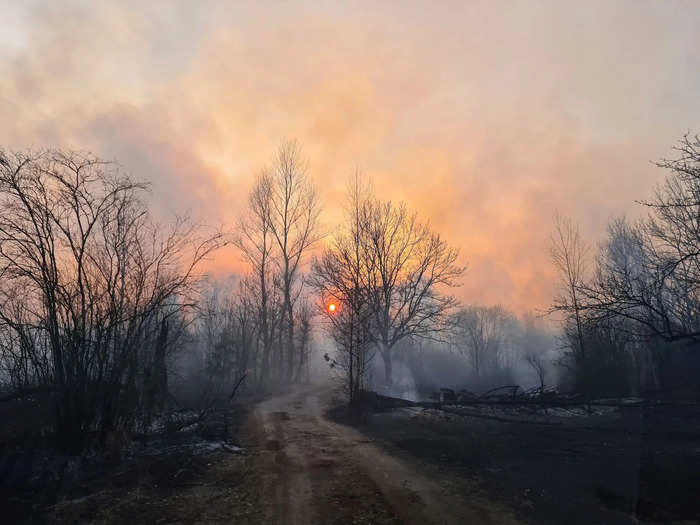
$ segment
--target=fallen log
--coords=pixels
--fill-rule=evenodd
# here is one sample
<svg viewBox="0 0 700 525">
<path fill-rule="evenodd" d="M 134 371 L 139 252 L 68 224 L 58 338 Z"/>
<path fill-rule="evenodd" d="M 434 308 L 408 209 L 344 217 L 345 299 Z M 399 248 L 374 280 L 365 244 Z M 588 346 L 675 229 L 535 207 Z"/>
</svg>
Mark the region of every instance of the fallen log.
<svg viewBox="0 0 700 525">
<path fill-rule="evenodd" d="M 450 408 L 441 407 L 437 409 L 449 413 L 465 417 L 471 417 L 475 418 L 493 420 L 501 422 L 534 425 L 557 426 L 561 426 L 565 423 L 562 421 L 553 421 L 531 420 L 519 419 L 493 415 L 462 411 L 450 409 Z"/>
<path fill-rule="evenodd" d="M 430 408 L 441 408 L 445 406 L 499 406 L 516 407 L 521 406 L 550 408 L 601 407 L 624 408 L 647 408 L 671 406 L 683 407 L 688 406 L 700 406 L 700 402 L 692 400 L 684 401 L 676 400 L 670 401 L 666 400 L 642 399 L 631 401 L 569 399 L 561 399 L 548 395 L 543 398 L 533 398 L 521 396 L 491 399 L 482 397 L 471 399 L 463 399 L 457 402 L 421 401 L 414 401 L 371 393 L 375 397 L 371 401 L 379 408 L 419 407 Z"/>
</svg>

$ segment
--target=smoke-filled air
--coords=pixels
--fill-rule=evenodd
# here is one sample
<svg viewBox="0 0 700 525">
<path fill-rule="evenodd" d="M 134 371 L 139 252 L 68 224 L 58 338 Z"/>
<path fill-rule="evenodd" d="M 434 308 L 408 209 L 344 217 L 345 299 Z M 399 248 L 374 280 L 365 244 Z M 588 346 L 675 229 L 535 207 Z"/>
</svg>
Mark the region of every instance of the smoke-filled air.
<svg viewBox="0 0 700 525">
<path fill-rule="evenodd" d="M 700 5 L 690 1 L 290 2 L 109 2 L 21 0 L 0 5 L 0 508 L 7 523 L 484 524 L 695 523 L 700 517 L 700 142 Z"/>
</svg>

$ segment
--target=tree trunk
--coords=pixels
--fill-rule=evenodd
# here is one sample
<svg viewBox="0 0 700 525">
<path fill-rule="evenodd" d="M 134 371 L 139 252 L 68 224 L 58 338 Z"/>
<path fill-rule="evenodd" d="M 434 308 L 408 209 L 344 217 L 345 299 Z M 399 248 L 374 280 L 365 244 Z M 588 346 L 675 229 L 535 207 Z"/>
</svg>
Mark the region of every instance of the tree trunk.
<svg viewBox="0 0 700 525">
<path fill-rule="evenodd" d="M 295 353 L 294 334 L 294 323 L 292 310 L 290 302 L 288 318 L 287 347 L 288 354 L 287 355 L 287 381 L 292 383 L 294 374 Z"/>
<path fill-rule="evenodd" d="M 382 357 L 384 363 L 385 373 L 385 384 L 390 387 L 392 383 L 392 367 L 391 352 L 391 348 L 386 345 L 382 345 L 380 349 L 380 353 Z"/>
<path fill-rule="evenodd" d="M 153 380 L 154 384 L 152 385 L 154 398 L 153 399 L 153 409 L 162 410 L 165 406 L 166 401 L 168 397 L 168 382 L 166 362 L 166 352 L 168 340 L 168 335 L 169 329 L 167 321 L 164 318 L 161 322 L 160 332 L 157 338 L 153 369 Z"/>
</svg>

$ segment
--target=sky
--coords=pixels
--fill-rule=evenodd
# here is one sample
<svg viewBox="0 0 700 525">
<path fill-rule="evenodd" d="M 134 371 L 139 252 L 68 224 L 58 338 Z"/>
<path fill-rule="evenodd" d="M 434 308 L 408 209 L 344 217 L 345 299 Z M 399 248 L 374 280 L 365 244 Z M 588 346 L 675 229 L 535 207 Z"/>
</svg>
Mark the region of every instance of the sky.
<svg viewBox="0 0 700 525">
<path fill-rule="evenodd" d="M 644 211 L 635 201 L 648 197 L 664 175 L 651 161 L 672 155 L 671 147 L 685 132 L 700 132 L 700 3 L 692 1 L 501 1 L 285 2 L 207 1 L 39 2 L 0 2 L 0 147 L 11 149 L 53 147 L 91 151 L 103 158 L 116 160 L 134 177 L 151 181 L 153 207 L 162 216 L 187 213 L 199 222 L 232 226 L 243 211 L 251 182 L 286 139 L 299 141 L 324 202 L 323 227 L 330 232 L 342 219 L 343 190 L 357 168 L 372 181 L 381 199 L 405 202 L 461 251 L 461 262 L 469 267 L 456 294 L 466 303 L 501 304 L 519 313 L 546 308 L 555 290 L 555 277 L 547 250 L 555 212 L 572 217 L 592 246 L 602 239 L 609 218 L 623 214 L 638 218 Z M 225 249 L 208 264 L 212 273 L 243 272 L 243 262 L 233 249 Z"/>
</svg>

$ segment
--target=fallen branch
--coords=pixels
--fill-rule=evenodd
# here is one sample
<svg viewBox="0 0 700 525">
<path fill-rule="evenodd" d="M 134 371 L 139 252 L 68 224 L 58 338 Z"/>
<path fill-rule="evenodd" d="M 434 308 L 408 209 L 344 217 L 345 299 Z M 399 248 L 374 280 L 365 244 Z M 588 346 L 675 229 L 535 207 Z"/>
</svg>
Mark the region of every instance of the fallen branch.
<svg viewBox="0 0 700 525">
<path fill-rule="evenodd" d="M 490 397 L 495 397 L 496 393 L 502 390 L 509 392 L 508 397 L 516 397 L 517 393 L 520 388 L 518 385 L 507 385 L 492 389 L 486 392 L 479 397 L 486 399 Z"/>
<path fill-rule="evenodd" d="M 700 401 L 666 401 L 650 399 L 641 399 L 633 401 L 595 400 L 587 401 L 583 399 L 559 398 L 549 395 L 542 397 L 530 397 L 518 395 L 513 397 L 492 399 L 481 397 L 473 399 L 464 399 L 446 402 L 432 401 L 413 401 L 375 394 L 375 404 L 382 408 L 417 407 L 442 409 L 443 406 L 491 406 L 522 407 L 561 408 L 568 409 L 580 407 L 584 408 L 596 407 L 628 408 L 633 409 L 671 406 L 676 407 L 685 407 L 700 406 Z M 499 388 L 488 392 L 484 395 L 488 394 Z"/>
<path fill-rule="evenodd" d="M 484 414 L 480 414 L 471 412 L 455 410 L 443 407 L 437 409 L 439 410 L 461 416 L 493 420 L 501 422 L 512 423 L 535 425 L 560 426 L 564 424 L 562 421 L 547 421 L 527 420 Z"/>
<path fill-rule="evenodd" d="M 229 402 L 232 401 L 239 387 L 243 381 L 247 376 L 247 374 L 244 374 L 238 381 L 234 387 L 229 397 Z"/>
</svg>

